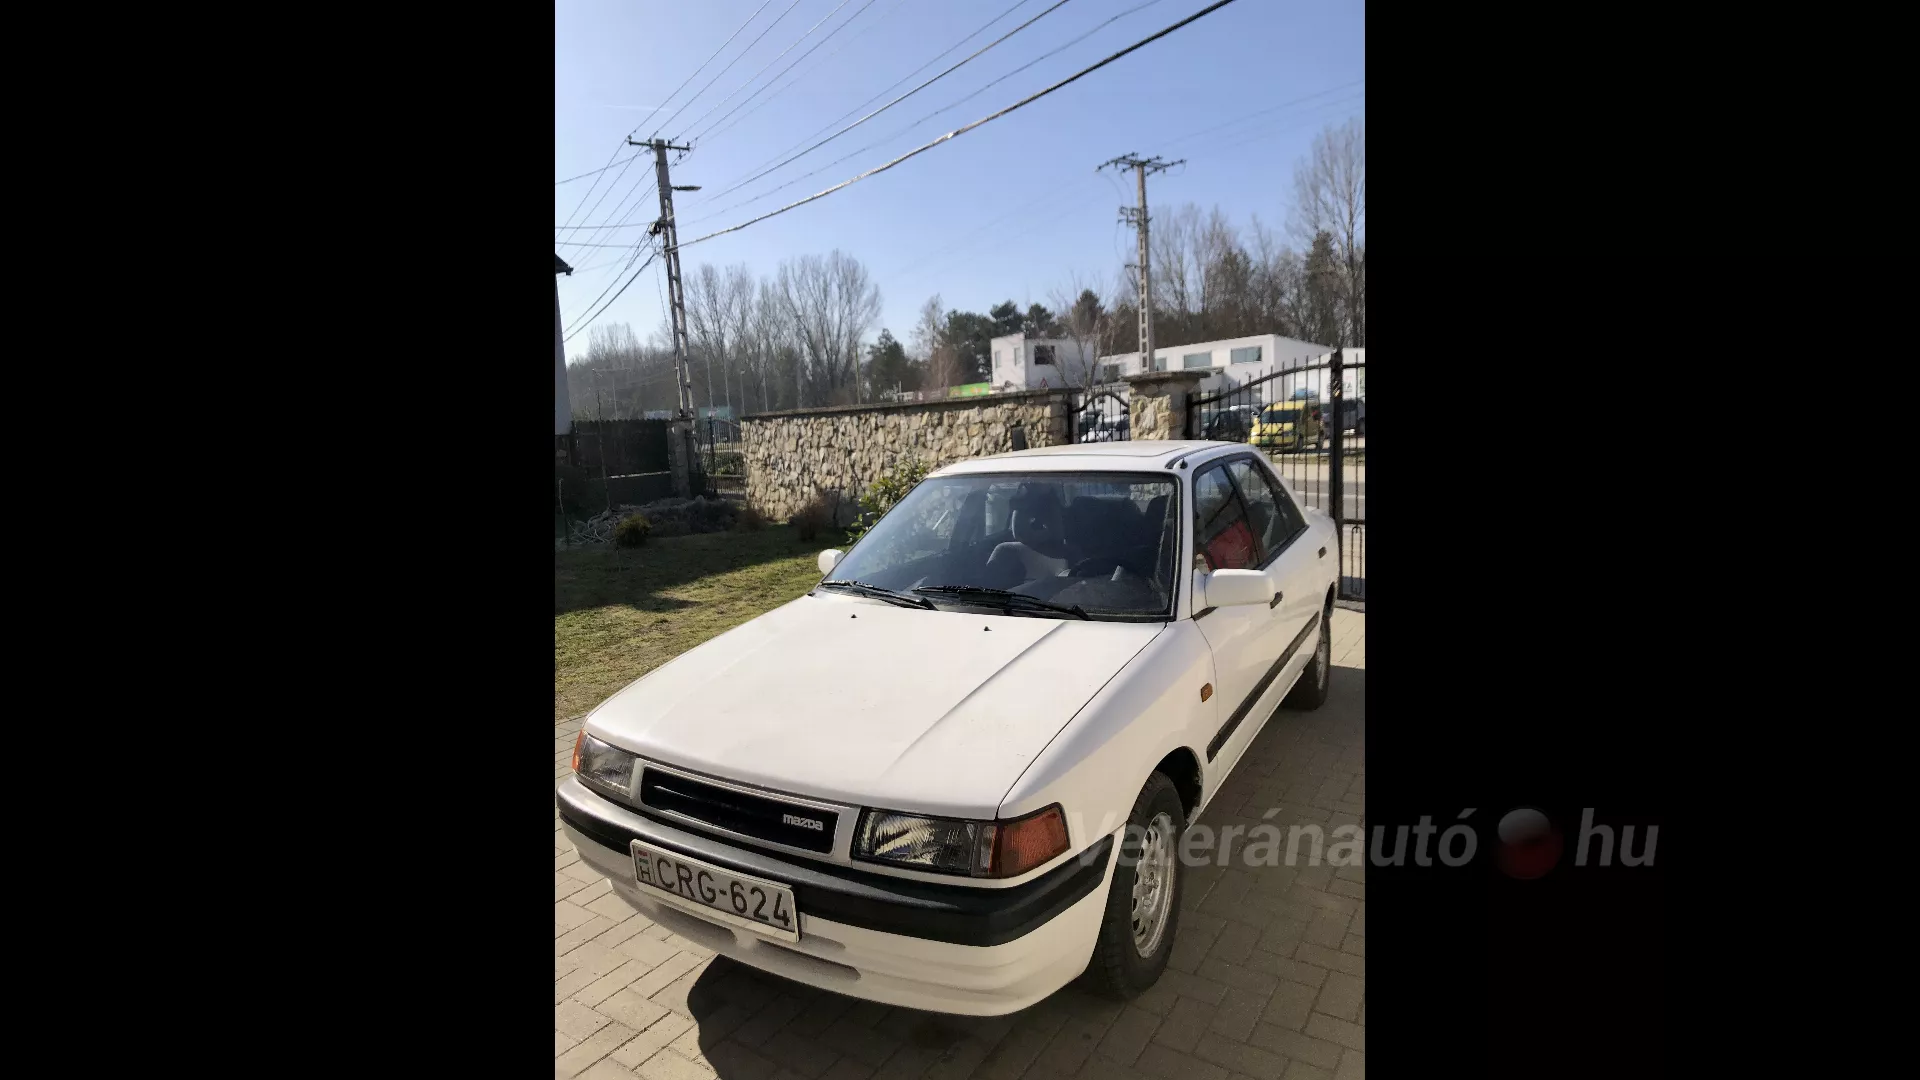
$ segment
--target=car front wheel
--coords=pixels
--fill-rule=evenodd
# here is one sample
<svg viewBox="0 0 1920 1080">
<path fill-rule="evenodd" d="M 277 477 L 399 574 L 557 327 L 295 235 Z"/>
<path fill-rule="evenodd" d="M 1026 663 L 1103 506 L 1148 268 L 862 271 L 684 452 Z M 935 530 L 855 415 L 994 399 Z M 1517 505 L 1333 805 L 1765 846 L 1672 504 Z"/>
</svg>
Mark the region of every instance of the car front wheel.
<svg viewBox="0 0 1920 1080">
<path fill-rule="evenodd" d="M 1154 772 L 1137 798 L 1123 835 L 1119 864 L 1115 867 L 1103 921 L 1088 971 L 1096 988 L 1113 997 L 1129 1000 L 1153 986 L 1166 968 L 1177 930 L 1183 872 L 1178 856 L 1178 843 L 1187 826 L 1183 806 L 1173 782 L 1161 772 Z"/>
</svg>

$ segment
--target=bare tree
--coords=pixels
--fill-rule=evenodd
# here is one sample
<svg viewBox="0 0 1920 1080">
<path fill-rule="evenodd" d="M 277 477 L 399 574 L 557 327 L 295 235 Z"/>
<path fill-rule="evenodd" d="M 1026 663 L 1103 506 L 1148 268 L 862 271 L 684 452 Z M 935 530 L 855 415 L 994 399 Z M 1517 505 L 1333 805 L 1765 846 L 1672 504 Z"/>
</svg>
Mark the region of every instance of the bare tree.
<svg viewBox="0 0 1920 1080">
<path fill-rule="evenodd" d="M 720 368 L 720 396 L 731 406 L 731 373 L 737 366 L 734 353 L 740 348 L 754 285 L 750 269 L 741 263 L 720 272 L 709 264 L 702 264 L 688 280 L 686 290 L 689 337 L 695 354 L 704 361 L 709 409 L 715 405 L 714 368 Z"/>
<path fill-rule="evenodd" d="M 1079 352 L 1078 367 L 1062 366 L 1069 385 L 1077 385 L 1086 391 L 1099 383 L 1099 362 L 1111 320 L 1107 306 L 1089 280 L 1077 271 L 1072 271 L 1065 285 L 1050 290 L 1049 299 L 1057 313 L 1055 329 L 1074 342 Z"/>
<path fill-rule="evenodd" d="M 1365 340 L 1365 122 L 1355 118 L 1338 128 L 1325 129 L 1314 143 L 1310 156 L 1295 166 L 1295 202 L 1292 226 L 1296 237 L 1305 246 L 1310 246 L 1319 233 L 1331 236 L 1333 264 L 1337 267 L 1337 294 L 1342 316 L 1341 327 L 1345 340 L 1328 344 L 1364 346 Z"/>
<path fill-rule="evenodd" d="M 710 264 L 701 264 L 685 283 L 686 312 L 691 350 L 704 363 L 709 411 L 715 404 L 713 369 L 716 357 L 725 362 L 729 321 L 725 316 L 726 299 L 722 294 L 721 274 Z"/>
<path fill-rule="evenodd" d="M 742 344 L 747 340 L 752 322 L 756 283 L 750 267 L 742 262 L 727 267 L 722 287 L 722 319 L 734 347 L 727 356 L 723 372 L 723 387 L 729 408 L 733 405 L 732 386 L 738 382 L 741 392 L 741 412 L 745 413 L 746 389 L 744 382 L 745 367 L 740 358 Z"/>
<path fill-rule="evenodd" d="M 809 255 L 781 262 L 778 273 L 779 289 L 805 365 L 796 385 L 807 404 L 831 403 L 849 391 L 856 400 L 861 398 L 859 352 L 862 338 L 878 317 L 881 301 L 879 290 L 860 261 L 836 249 L 825 257 Z"/>
<path fill-rule="evenodd" d="M 958 350 L 943 341 L 946 314 L 940 295 L 936 293 L 928 298 L 919 308 L 910 338 L 912 354 L 923 366 L 921 386 L 924 391 L 939 391 L 965 382 L 964 364 Z"/>
<path fill-rule="evenodd" d="M 1150 231 L 1152 303 L 1156 314 L 1156 338 L 1170 343 L 1190 339 L 1189 315 L 1198 310 L 1198 293 L 1204 269 L 1204 257 L 1200 239 L 1202 220 L 1198 208 L 1189 203 L 1176 210 L 1160 210 L 1154 218 Z M 1157 329 L 1165 318 L 1170 336 L 1163 338 Z"/>
</svg>

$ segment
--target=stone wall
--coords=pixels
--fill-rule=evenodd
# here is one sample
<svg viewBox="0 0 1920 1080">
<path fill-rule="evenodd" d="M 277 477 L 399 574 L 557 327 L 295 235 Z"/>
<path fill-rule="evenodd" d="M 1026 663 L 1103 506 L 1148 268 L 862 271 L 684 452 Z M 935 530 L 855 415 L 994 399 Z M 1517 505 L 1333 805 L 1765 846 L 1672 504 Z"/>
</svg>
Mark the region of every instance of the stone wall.
<svg viewBox="0 0 1920 1080">
<path fill-rule="evenodd" d="M 935 468 L 957 460 L 1011 451 L 1011 428 L 1023 427 L 1029 448 L 1060 444 L 1067 441 L 1070 390 L 1050 389 L 892 405 L 835 407 L 748 415 L 742 419 L 747 503 L 774 521 L 785 521 L 819 489 L 837 497 L 849 518 L 859 493 L 877 477 L 915 457 Z"/>
</svg>

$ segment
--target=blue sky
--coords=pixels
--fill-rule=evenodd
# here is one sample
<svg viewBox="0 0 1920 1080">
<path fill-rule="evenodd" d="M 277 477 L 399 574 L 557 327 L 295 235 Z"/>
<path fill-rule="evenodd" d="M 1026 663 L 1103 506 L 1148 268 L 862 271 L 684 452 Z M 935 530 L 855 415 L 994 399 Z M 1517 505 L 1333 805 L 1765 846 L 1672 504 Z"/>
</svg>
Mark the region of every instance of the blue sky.
<svg viewBox="0 0 1920 1080">
<path fill-rule="evenodd" d="M 1118 206 L 1134 202 L 1132 176 L 1094 168 L 1124 152 L 1187 159 L 1187 164 L 1149 177 L 1152 206 L 1215 205 L 1243 227 L 1254 213 L 1277 230 L 1289 212 L 1292 168 L 1321 127 L 1364 115 L 1364 3 L 1359 0 L 1239 0 L 1073 84 L 879 175 L 748 229 L 683 248 L 684 269 L 741 262 L 768 276 L 782 259 L 840 248 L 864 262 L 882 292 L 882 324 L 907 341 L 918 307 L 936 291 L 946 307 L 982 311 L 1003 299 L 1042 303 L 1073 274 L 1108 284 L 1133 251 L 1131 230 L 1118 224 Z M 1029 0 L 884 97 L 809 138 L 1015 5 L 1006 0 L 850 0 L 755 81 L 721 102 L 838 5 L 840 0 L 773 0 L 686 89 L 673 93 L 763 0 L 555 0 L 555 180 L 602 167 L 635 124 L 642 139 L 691 98 L 661 135 L 699 139 L 673 170 L 674 184 L 701 184 L 705 190 L 675 196 L 682 243 L 809 195 L 1003 107 L 1206 6 L 1208 0 L 1156 0 L 940 115 L 908 126 L 1145 0 L 1072 0 L 926 89 L 791 164 L 718 199 L 715 194 L 877 107 L 1049 7 L 1055 0 Z M 653 179 L 651 156 L 607 172 L 581 207 L 594 177 L 555 187 L 555 226 L 650 221 L 658 214 L 654 195 L 632 212 Z M 555 246 L 578 271 L 559 280 L 562 318 L 573 324 L 620 275 L 628 251 L 614 247 Z M 656 261 L 594 323 L 627 322 L 643 339 L 663 322 Z M 645 229 L 558 231 L 559 240 L 630 244 Z M 737 204 L 877 141 L 879 145 L 764 198 Z M 758 97 L 747 98 L 845 21 L 840 30 Z M 570 358 L 585 351 L 585 329 L 566 344 Z M 695 97 L 737 55 L 739 61 Z"/>
</svg>

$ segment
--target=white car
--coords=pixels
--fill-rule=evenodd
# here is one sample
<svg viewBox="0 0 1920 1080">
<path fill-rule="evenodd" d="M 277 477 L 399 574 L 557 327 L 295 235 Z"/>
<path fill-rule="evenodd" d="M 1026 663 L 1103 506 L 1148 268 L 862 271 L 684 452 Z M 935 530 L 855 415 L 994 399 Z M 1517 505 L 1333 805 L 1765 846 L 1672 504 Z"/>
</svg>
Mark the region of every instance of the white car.
<svg viewBox="0 0 1920 1080">
<path fill-rule="evenodd" d="M 1335 523 L 1299 500 L 1261 453 L 1241 443 L 1145 441 L 1050 447 L 963 461 L 931 473 L 847 553 L 822 552 L 823 579 L 810 593 L 685 653 L 622 690 L 587 716 L 557 802 L 568 838 L 629 904 L 675 932 L 740 961 L 813 986 L 903 1007 L 977 1015 L 1009 1014 L 1044 998 L 1084 972 L 1116 996 L 1137 995 L 1161 976 L 1177 933 L 1183 872 L 1175 847 L 1279 704 L 1315 709 L 1326 697 L 1329 672 L 1328 624 L 1338 584 Z"/>
</svg>

